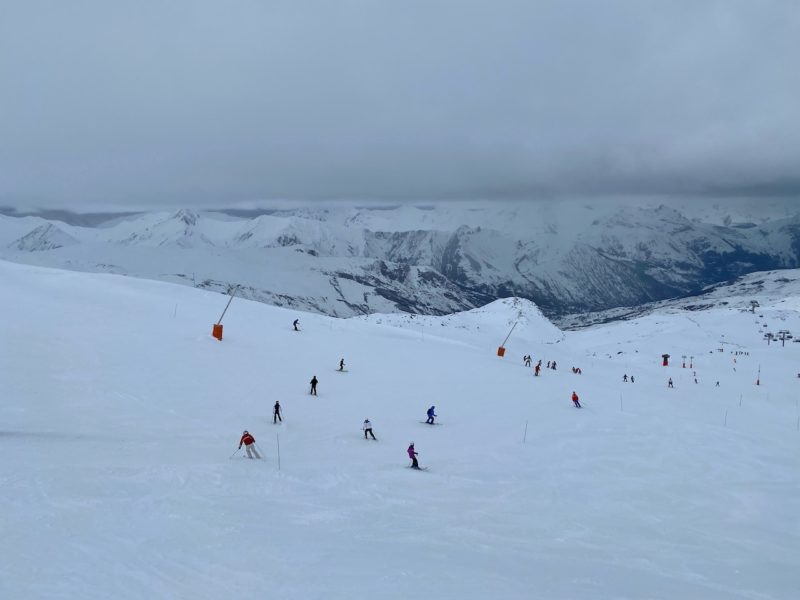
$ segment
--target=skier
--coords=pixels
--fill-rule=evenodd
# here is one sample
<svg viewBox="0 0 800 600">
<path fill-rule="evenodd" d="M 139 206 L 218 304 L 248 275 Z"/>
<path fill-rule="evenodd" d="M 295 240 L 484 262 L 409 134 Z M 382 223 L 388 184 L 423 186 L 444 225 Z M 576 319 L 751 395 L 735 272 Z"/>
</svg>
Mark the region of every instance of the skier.
<svg viewBox="0 0 800 600">
<path fill-rule="evenodd" d="M 631 375 L 630 380 L 631 383 L 634 383 L 635 382 L 634 377 L 635 376 Z"/>
<path fill-rule="evenodd" d="M 317 395 L 317 390 L 316 388 L 318 381 L 315 374 L 310 382 L 311 385 L 310 394 L 315 395 Z"/>
<path fill-rule="evenodd" d="M 420 468 L 416 456 L 419 454 L 415 450 L 414 446 L 414 442 L 411 442 L 407 450 L 408 455 L 412 462 L 411 468 L 419 470 Z"/>
<path fill-rule="evenodd" d="M 299 319 L 295 319 L 293 322 L 293 327 L 295 331 L 299 331 L 298 327 L 299 321 Z"/>
<path fill-rule="evenodd" d="M 372 429 L 372 425 L 369 419 L 365 419 L 362 426 L 362 430 L 364 431 L 364 436 L 366 440 L 369 433 L 373 440 L 376 440 Z"/>
<path fill-rule="evenodd" d="M 627 374 L 624 374 L 623 378 L 623 382 L 628 382 L 628 378 Z"/>
<path fill-rule="evenodd" d="M 548 361 L 546 367 L 546 368 L 550 369 L 551 367 L 551 363 L 552 362 Z"/>
<path fill-rule="evenodd" d="M 579 401 L 579 398 L 575 391 L 573 391 L 572 396 L 572 400 L 574 404 L 574 406 L 578 408 L 582 408 Z"/>
<path fill-rule="evenodd" d="M 280 407 L 279 401 L 276 401 L 273 408 L 273 423 L 275 424 L 278 419 L 282 422 L 281 409 L 281 405 Z"/>
<path fill-rule="evenodd" d="M 552 364 L 552 370 L 556 370 L 556 361 L 553 361 Z"/>
<path fill-rule="evenodd" d="M 340 361 L 339 366 L 339 371 L 344 371 L 344 361 L 343 357 Z"/>
<path fill-rule="evenodd" d="M 671 378 L 669 378 L 668 383 L 668 388 L 673 388 L 673 382 Z"/>
<path fill-rule="evenodd" d="M 426 424 L 434 424 L 434 419 L 437 415 L 435 413 L 435 406 L 431 406 L 427 411 L 427 419 Z"/>
<path fill-rule="evenodd" d="M 541 361 L 535 367 L 534 372 L 535 370 L 535 376 L 539 376 L 540 371 L 541 367 L 540 365 Z"/>
<path fill-rule="evenodd" d="M 246 430 L 245 430 L 240 440 L 238 448 L 241 449 L 243 443 L 245 446 L 247 457 L 251 459 L 254 458 L 260 459 L 261 457 L 255 447 L 255 438 Z"/>
<path fill-rule="evenodd" d="M 717 381 L 715 387 L 719 387 L 720 383 L 719 385 L 719 381 Z"/>
</svg>

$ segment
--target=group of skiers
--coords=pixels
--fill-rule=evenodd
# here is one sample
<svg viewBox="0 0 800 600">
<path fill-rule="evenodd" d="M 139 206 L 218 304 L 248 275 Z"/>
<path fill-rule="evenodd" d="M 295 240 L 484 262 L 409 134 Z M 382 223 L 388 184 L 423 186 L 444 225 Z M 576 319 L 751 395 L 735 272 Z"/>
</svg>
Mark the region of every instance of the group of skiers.
<svg viewBox="0 0 800 600">
<path fill-rule="evenodd" d="M 258 459 L 263 458 L 258 451 L 255 437 L 245 429 L 240 439 L 237 452 L 244 446 L 247 458 L 252 459 Z M 362 425 L 362 429 L 365 439 L 370 439 L 378 441 L 373 431 L 373 425 L 369 419 L 365 419 Z M 420 469 L 417 458 L 418 453 L 414 449 L 414 444 L 412 441 L 407 451 L 409 456 L 412 460 L 411 468 Z M 283 422 L 280 402 L 277 400 L 273 406 L 273 424 L 277 424 L 278 421 Z M 427 417 L 426 424 L 435 424 L 434 420 L 437 416 L 435 412 L 435 406 L 431 406 L 427 411 Z M 310 381 L 310 395 L 317 395 L 317 385 L 319 381 L 315 374 Z M 338 371 L 344 371 L 345 362 L 342 357 L 339 362 L 339 366 Z M 294 331 L 298 331 L 299 319 L 295 319 L 292 324 Z"/>
<path fill-rule="evenodd" d="M 542 366 L 542 360 L 540 359 L 533 368 L 534 368 L 534 375 L 539 377 Z M 529 355 L 523 355 L 523 362 L 525 367 L 531 367 L 532 363 L 532 357 Z M 547 361 L 546 365 L 546 369 L 557 370 L 557 363 L 554 359 L 553 361 Z M 573 374 L 582 374 L 581 368 L 573 366 L 571 370 Z"/>
</svg>

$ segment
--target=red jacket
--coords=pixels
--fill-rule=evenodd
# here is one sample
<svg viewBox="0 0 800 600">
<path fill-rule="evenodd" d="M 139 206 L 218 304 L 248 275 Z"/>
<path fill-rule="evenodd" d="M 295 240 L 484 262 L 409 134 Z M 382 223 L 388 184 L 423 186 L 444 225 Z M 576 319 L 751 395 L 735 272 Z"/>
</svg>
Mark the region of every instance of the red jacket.
<svg viewBox="0 0 800 600">
<path fill-rule="evenodd" d="M 240 448 L 242 444 L 249 445 L 253 444 L 255 441 L 254 437 L 251 434 L 247 433 L 242 435 L 239 446 Z"/>
<path fill-rule="evenodd" d="M 572 400 L 573 402 L 578 401 L 579 397 L 578 396 L 574 391 L 572 395 Z"/>
</svg>

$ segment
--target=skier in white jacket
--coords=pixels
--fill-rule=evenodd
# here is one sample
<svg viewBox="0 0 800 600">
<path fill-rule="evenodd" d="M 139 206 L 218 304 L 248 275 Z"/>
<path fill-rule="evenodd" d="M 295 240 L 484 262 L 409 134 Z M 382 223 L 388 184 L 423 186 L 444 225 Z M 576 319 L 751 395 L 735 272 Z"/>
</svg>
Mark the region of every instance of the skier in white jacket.
<svg viewBox="0 0 800 600">
<path fill-rule="evenodd" d="M 372 430 L 372 424 L 369 419 L 365 419 L 362 425 L 362 429 L 364 432 L 364 436 L 366 440 L 368 435 L 370 435 L 374 441 L 376 439 Z"/>
</svg>

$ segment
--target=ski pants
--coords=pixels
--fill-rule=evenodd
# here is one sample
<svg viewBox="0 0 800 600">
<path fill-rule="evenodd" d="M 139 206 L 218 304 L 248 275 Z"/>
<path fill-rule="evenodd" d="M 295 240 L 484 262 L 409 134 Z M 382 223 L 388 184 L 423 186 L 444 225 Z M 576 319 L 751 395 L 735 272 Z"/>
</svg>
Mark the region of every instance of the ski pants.
<svg viewBox="0 0 800 600">
<path fill-rule="evenodd" d="M 315 395 L 317 395 L 316 385 L 312 385 L 311 387 L 310 394 Z"/>
<path fill-rule="evenodd" d="M 282 422 L 282 420 L 281 416 L 278 412 L 274 412 L 273 417 L 273 423 L 276 423 L 278 419 L 279 420 Z"/>
<path fill-rule="evenodd" d="M 580 408 L 581 408 L 581 406 L 579 402 L 580 401 L 575 400 L 574 403 L 575 407 Z"/>
<path fill-rule="evenodd" d="M 372 438 L 374 440 L 376 439 L 372 430 L 372 428 L 369 428 L 364 430 L 364 436 L 366 440 L 367 438 L 368 433 Z"/>
<path fill-rule="evenodd" d="M 255 447 L 255 444 L 246 444 L 245 446 L 247 457 L 253 459 L 251 458 L 256 458 L 260 459 L 261 457 Z M 255 456 L 252 455 L 254 454 Z"/>
<path fill-rule="evenodd" d="M 429 416 L 426 422 L 428 424 L 434 424 L 434 418 L 433 416 Z"/>
<path fill-rule="evenodd" d="M 420 468 L 418 464 L 418 461 L 416 457 L 412 457 L 412 463 L 411 468 L 418 469 Z"/>
</svg>

